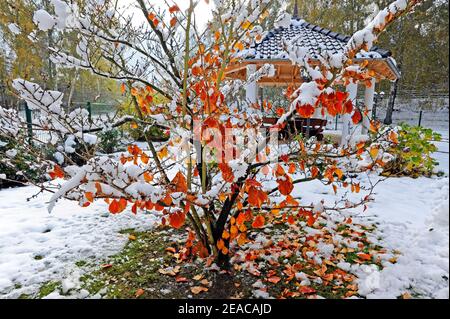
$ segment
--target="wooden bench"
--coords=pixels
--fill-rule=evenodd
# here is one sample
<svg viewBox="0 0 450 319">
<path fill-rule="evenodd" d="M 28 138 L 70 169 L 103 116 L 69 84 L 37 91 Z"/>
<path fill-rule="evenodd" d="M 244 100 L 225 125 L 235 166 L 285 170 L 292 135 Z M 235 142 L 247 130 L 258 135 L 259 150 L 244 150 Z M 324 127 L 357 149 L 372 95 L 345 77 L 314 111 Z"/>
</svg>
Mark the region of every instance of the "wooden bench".
<svg viewBox="0 0 450 319">
<path fill-rule="evenodd" d="M 324 119 L 312 118 L 302 118 L 296 117 L 296 118 L 289 120 L 284 128 L 280 132 L 280 139 L 284 140 L 289 139 L 290 136 L 294 135 L 301 134 L 306 137 L 310 137 L 315 136 L 320 142 L 323 138 L 323 131 L 328 121 Z M 267 126 L 275 125 L 279 118 L 271 117 L 263 117 L 263 123 Z"/>
</svg>

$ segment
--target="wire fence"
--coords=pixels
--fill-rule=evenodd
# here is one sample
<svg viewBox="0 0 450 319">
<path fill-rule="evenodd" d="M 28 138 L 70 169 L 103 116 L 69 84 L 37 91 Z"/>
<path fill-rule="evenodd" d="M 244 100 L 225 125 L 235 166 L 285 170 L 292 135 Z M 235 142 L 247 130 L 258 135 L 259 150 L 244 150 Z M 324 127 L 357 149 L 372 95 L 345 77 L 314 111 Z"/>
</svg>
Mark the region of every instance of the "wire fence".
<svg viewBox="0 0 450 319">
<path fill-rule="evenodd" d="M 45 131 L 37 129 L 33 127 L 33 121 L 38 119 L 41 115 L 40 110 L 33 110 L 29 109 L 25 101 L 20 101 L 18 105 L 18 111 L 19 115 L 27 124 L 28 135 L 30 140 L 37 140 L 45 143 L 49 141 L 50 135 Z M 99 117 L 105 116 L 105 120 L 108 120 L 108 118 L 113 116 L 117 111 L 117 105 L 113 104 L 103 103 L 93 103 L 89 102 L 74 102 L 69 109 L 69 112 L 77 108 L 85 108 L 89 112 L 89 116 L 91 120 L 93 120 Z"/>
</svg>

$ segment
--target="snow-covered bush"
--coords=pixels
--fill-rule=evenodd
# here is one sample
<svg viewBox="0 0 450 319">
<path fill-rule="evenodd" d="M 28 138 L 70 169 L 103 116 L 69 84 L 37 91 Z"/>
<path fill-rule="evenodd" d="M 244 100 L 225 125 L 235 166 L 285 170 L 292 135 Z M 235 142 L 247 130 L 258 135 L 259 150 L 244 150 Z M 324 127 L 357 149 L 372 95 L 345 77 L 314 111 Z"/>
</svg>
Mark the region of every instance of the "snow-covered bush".
<svg viewBox="0 0 450 319">
<path fill-rule="evenodd" d="M 249 242 L 248 229 L 263 228 L 270 215 L 281 211 L 290 223 L 312 226 L 321 214 L 364 205 L 371 200 L 370 192 L 356 199 L 343 198 L 330 207 L 319 203 L 303 203 L 294 187 L 301 183 L 316 180 L 330 187 L 335 193 L 341 188 L 358 197 L 361 188 L 358 176 L 381 168 L 389 157 L 384 150 L 396 136 L 395 132 L 380 129 L 379 123 L 371 122 L 372 137 L 338 147 L 300 136 L 281 147 L 276 143 L 279 130 L 294 116 L 311 117 L 317 109 L 331 116 L 348 114 L 356 124 L 360 123 L 361 115 L 341 86 L 351 83 L 369 84 L 372 76 L 365 63 L 356 63 L 353 59 L 360 50 L 369 50 L 379 34 L 395 19 L 411 9 L 418 1 L 398 0 L 380 12 L 370 24 L 353 35 L 342 53 L 334 54 L 325 50 L 320 57 L 312 57 L 308 50 L 293 43 L 286 44 L 287 57 L 311 79 L 288 89 L 290 104 L 287 110 L 279 113 L 278 122 L 267 131 L 261 129 L 263 114 L 260 106 L 241 101 L 239 110 L 234 102 L 241 87 L 262 77 L 275 75 L 274 65 L 266 64 L 248 76 L 248 81 L 230 80 L 226 76 L 230 63 L 240 64 L 249 46 L 262 40 L 264 33 L 258 23 L 270 14 L 270 0 L 236 0 L 227 5 L 222 1 L 215 1 L 214 19 L 205 32 L 199 32 L 193 21 L 196 1 L 191 0 L 186 10 L 180 10 L 181 4 L 158 9 L 141 0 L 134 1 L 146 23 L 136 25 L 131 17 L 107 1 L 87 0 L 84 8 L 59 0 L 52 0 L 55 14 L 37 11 L 33 20 L 41 33 L 53 29 L 78 32 L 79 42 L 75 54 L 65 47 L 50 47 L 52 61 L 60 66 L 86 69 L 98 75 L 118 80 L 122 93 L 130 95 L 135 114 L 122 117 L 113 123 L 101 118 L 91 121 L 86 111 L 78 109 L 68 113 L 61 107 L 63 93 L 41 89 L 40 85 L 19 79 L 14 81 L 13 86 L 31 109 L 38 108 L 42 115 L 32 123 L 35 128 L 47 132 L 49 143 L 56 148 L 48 175 L 53 178 L 63 178 L 65 182 L 41 186 L 53 191 L 49 206 L 50 212 L 60 198 L 78 201 L 81 206 L 88 206 L 95 200 L 106 200 L 112 214 L 122 213 L 129 205 L 133 214 L 143 210 L 163 213 L 162 222 L 176 228 L 188 226 L 189 236 L 184 248 L 179 253 L 179 259 L 185 260 L 193 256 L 210 257 L 223 267 L 227 267 L 230 255 Z M 127 121 L 141 127 L 147 144 L 144 149 L 132 144 L 119 157 L 96 154 L 99 140 L 96 134 Z M 22 121 L 0 108 L 0 138 L 20 138 L 22 147 L 32 146 L 18 132 L 27 127 Z M 147 133 L 153 128 L 170 130 L 169 140 L 155 143 Z M 291 21 L 289 14 L 284 13 L 277 23 L 282 26 Z M 156 93 L 166 100 L 157 104 L 153 98 Z"/>
</svg>

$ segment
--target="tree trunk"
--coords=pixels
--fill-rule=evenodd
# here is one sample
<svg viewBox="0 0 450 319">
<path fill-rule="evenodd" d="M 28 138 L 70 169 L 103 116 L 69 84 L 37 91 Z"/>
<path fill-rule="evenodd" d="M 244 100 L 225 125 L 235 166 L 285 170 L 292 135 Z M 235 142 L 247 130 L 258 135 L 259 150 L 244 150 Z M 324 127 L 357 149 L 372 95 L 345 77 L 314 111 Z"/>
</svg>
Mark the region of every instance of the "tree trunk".
<svg viewBox="0 0 450 319">
<path fill-rule="evenodd" d="M 384 124 L 388 125 L 392 124 L 392 114 L 394 109 L 395 101 L 397 93 L 398 83 L 399 80 L 397 79 L 391 87 L 391 90 L 388 104 L 386 112 L 386 115 L 384 120 Z"/>
</svg>

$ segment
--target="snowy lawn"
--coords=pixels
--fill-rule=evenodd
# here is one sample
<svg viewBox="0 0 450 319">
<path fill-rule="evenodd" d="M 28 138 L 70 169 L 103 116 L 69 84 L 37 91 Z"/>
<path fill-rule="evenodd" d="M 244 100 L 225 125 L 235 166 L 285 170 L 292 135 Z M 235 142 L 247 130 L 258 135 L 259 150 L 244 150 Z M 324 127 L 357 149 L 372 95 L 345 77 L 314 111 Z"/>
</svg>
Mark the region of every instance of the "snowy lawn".
<svg viewBox="0 0 450 319">
<path fill-rule="evenodd" d="M 23 294 L 34 294 L 45 282 L 65 279 L 64 284 L 69 286 L 73 283 L 66 278 L 77 278 L 79 269 L 74 264 L 81 260 L 98 260 L 120 251 L 128 240 L 128 235 L 119 233 L 120 230 L 132 228 L 143 230 L 152 228 L 158 221 L 158 217 L 153 214 L 139 213 L 135 216 L 128 211 L 118 215 L 108 214 L 106 203 L 100 202 L 96 203 L 87 208 L 81 208 L 75 203 L 60 200 L 51 214 L 47 212 L 46 202 L 49 198 L 48 194 L 39 196 L 27 202 L 26 200 L 38 191 L 33 187 L 23 187 L 0 191 L 0 298 L 16 298 Z M 368 268 L 363 272 L 359 272 L 359 294 L 371 298 L 395 298 L 407 292 L 413 297 L 426 298 L 448 298 L 449 294 L 448 282 L 449 272 L 449 186 L 448 171 L 449 157 L 448 130 L 444 134 L 444 141 L 438 143 L 439 152 L 434 154 L 440 163 L 438 169 L 445 172 L 445 176 L 432 178 L 390 178 L 377 186 L 375 201 L 369 204 L 365 213 L 360 209 L 348 213 L 378 224 L 380 245 L 400 253 L 395 264 L 388 263 L 382 271 Z M 336 198 L 331 188 L 312 182 L 300 185 L 298 190 L 304 203 L 315 202 L 323 198 L 327 202 L 334 202 Z M 85 295 L 76 295 L 72 297 L 85 297 Z"/>
</svg>

